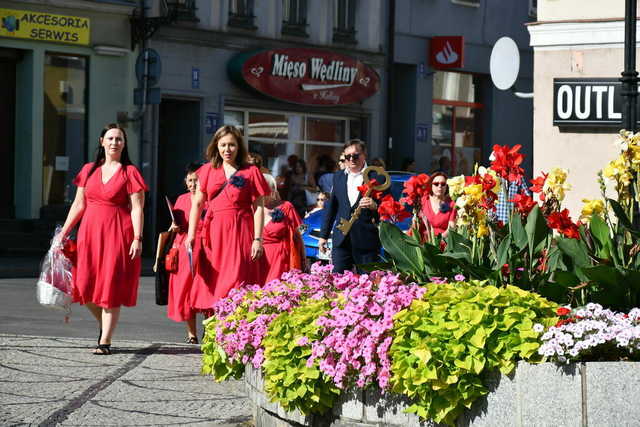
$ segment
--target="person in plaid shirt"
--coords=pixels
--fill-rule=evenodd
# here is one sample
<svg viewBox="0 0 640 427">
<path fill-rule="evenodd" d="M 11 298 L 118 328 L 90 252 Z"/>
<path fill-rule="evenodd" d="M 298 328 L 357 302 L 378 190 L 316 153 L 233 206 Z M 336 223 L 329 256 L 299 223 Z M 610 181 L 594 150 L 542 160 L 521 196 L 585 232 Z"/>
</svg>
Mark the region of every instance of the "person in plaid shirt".
<svg viewBox="0 0 640 427">
<path fill-rule="evenodd" d="M 525 178 L 521 177 L 519 181 L 509 182 L 505 179 L 501 177 L 501 188 L 496 205 L 496 215 L 497 219 L 505 224 L 509 223 L 510 216 L 514 206 L 513 200 L 517 193 L 522 193 L 530 196 L 531 194 L 526 184 Z"/>
</svg>

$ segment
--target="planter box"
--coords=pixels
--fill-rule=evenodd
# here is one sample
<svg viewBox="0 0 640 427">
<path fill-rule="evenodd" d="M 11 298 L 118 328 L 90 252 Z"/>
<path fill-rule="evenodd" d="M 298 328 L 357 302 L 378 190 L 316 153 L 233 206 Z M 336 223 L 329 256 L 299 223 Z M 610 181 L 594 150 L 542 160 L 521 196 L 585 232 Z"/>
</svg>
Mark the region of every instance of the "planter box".
<svg viewBox="0 0 640 427">
<path fill-rule="evenodd" d="M 520 362 L 513 375 L 507 376 L 494 372 L 484 379 L 491 392 L 479 400 L 457 420 L 458 426 L 608 426 L 640 426 L 640 366 L 633 362 L 592 362 L 559 366 L 549 363 L 536 365 Z M 432 421 L 420 422 L 416 415 L 403 413 L 410 401 L 402 396 L 381 393 L 375 388 L 345 392 L 331 412 L 322 416 L 305 416 L 297 411 L 292 413 L 285 412 L 278 404 L 270 402 L 264 392 L 261 372 L 248 365 L 245 371 L 245 383 L 248 394 L 254 406 L 254 415 L 257 427 L 313 426 L 349 427 L 380 426 L 437 426 Z"/>
</svg>

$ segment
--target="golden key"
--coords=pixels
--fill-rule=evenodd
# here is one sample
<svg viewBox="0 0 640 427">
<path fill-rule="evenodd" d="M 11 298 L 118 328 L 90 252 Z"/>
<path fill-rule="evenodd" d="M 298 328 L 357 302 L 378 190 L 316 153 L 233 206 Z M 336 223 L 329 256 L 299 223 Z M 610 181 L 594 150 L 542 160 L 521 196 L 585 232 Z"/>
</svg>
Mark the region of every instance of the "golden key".
<svg viewBox="0 0 640 427">
<path fill-rule="evenodd" d="M 383 191 L 390 187 L 391 181 L 389 174 L 381 167 L 377 166 L 368 166 L 363 172 L 364 184 L 368 184 L 370 180 L 368 173 L 375 172 L 380 176 L 385 178 L 385 182 L 374 187 L 368 187 L 363 197 L 369 197 L 371 190 Z M 362 209 L 359 205 L 357 207 L 348 221 L 343 218 L 340 219 L 340 224 L 336 226 L 346 237 L 355 222 L 358 219 Z"/>
</svg>

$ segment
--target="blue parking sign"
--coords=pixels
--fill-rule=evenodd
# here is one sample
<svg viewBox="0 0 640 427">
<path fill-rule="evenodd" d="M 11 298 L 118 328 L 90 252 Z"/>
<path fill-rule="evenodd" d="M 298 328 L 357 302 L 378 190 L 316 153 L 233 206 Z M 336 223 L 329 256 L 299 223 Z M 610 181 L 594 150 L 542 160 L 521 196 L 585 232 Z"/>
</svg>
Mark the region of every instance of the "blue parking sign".
<svg viewBox="0 0 640 427">
<path fill-rule="evenodd" d="M 192 67 L 192 89 L 199 89 L 200 87 L 200 72 L 199 68 Z"/>
</svg>

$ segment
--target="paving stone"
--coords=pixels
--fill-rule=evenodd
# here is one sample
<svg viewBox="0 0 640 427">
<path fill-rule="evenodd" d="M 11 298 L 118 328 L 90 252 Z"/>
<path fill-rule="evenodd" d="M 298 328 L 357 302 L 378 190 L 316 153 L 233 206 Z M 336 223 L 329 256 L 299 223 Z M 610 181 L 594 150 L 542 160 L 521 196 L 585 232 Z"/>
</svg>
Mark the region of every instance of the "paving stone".
<svg viewBox="0 0 640 427">
<path fill-rule="evenodd" d="M 96 356 L 91 353 L 96 342 L 84 339 L 33 337 L 0 334 L 0 425 L 42 424 L 71 426 L 102 425 L 149 425 L 176 424 L 233 426 L 246 423 L 251 419 L 252 409 L 241 380 L 217 383 L 210 377 L 200 375 L 201 357 L 198 346 L 130 341 L 119 341 L 113 356 Z"/>
<path fill-rule="evenodd" d="M 586 364 L 586 375 L 587 419 L 589 427 L 620 426 L 640 426 L 640 409 L 638 393 L 640 389 L 640 373 L 637 362 L 592 362 Z"/>
</svg>

